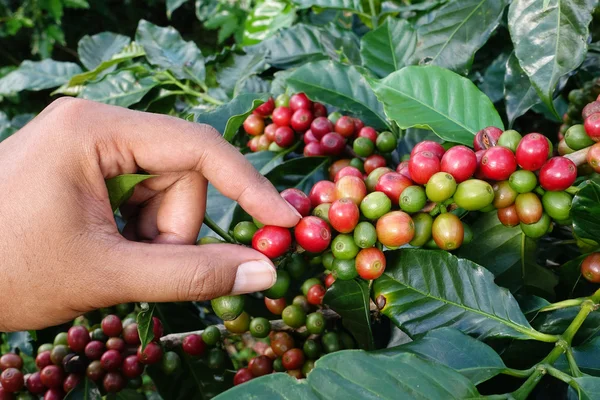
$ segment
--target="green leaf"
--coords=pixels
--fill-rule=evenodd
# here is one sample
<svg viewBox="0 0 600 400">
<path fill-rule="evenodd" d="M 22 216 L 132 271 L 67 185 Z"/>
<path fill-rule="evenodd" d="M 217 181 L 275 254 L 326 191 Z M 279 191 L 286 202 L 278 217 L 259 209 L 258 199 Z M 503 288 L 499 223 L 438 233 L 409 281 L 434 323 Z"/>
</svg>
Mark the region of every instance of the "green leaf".
<svg viewBox="0 0 600 400">
<path fill-rule="evenodd" d="M 341 316 L 343 325 L 354 337 L 361 349 L 372 350 L 374 347 L 373 335 L 371 331 L 369 286 L 367 281 L 361 280 L 351 280 L 347 281 L 337 280 L 327 291 L 324 299 L 324 303 Z"/>
<path fill-rule="evenodd" d="M 572 350 L 575 361 L 582 372 L 594 376 L 600 376 L 600 337 L 595 337 L 590 341 L 582 345 L 573 347 Z M 565 355 L 564 354 L 555 362 L 555 367 L 565 372 L 570 373 L 570 368 Z"/>
<path fill-rule="evenodd" d="M 63 3 L 66 8 L 79 9 L 88 9 L 90 8 L 89 4 L 87 0 L 63 0 Z"/>
<path fill-rule="evenodd" d="M 141 343 L 142 350 L 144 350 L 148 343 L 149 343 L 154 339 L 153 328 L 153 316 L 155 308 L 155 303 L 140 303 L 142 310 L 138 314 L 136 320 L 138 327 L 138 331 Z"/>
<path fill-rule="evenodd" d="M 149 178 L 153 177 L 153 175 L 125 174 L 106 180 L 107 189 L 112 210 L 115 211 L 126 201 L 127 201 L 132 194 L 134 189 L 137 184 Z"/>
<path fill-rule="evenodd" d="M 103 32 L 92 36 L 86 35 L 78 42 L 78 55 L 81 62 L 88 70 L 92 70 L 96 68 L 102 63 L 109 60 L 124 49 L 131 41 L 129 37 L 111 32 Z"/>
<path fill-rule="evenodd" d="M 533 86 L 547 107 L 556 114 L 552 100 L 554 91 L 560 78 L 577 68 L 583 61 L 587 52 L 588 26 L 592 19 L 592 12 L 596 4 L 595 0 L 551 0 L 546 7 L 539 0 L 516 0 L 510 5 L 508 15 L 508 23 L 511 36 L 520 65 L 528 76 Z"/>
<path fill-rule="evenodd" d="M 180 7 L 188 1 L 186 0 L 167 0 L 166 2 L 167 16 L 170 20 L 172 13 L 178 9 Z"/>
<path fill-rule="evenodd" d="M 320 157 L 301 157 L 286 161 L 278 165 L 264 175 L 276 188 L 280 192 L 291 187 L 296 188 L 308 194 L 314 184 L 321 180 L 327 179 L 328 175 L 328 168 L 330 161 L 328 158 Z"/>
<path fill-rule="evenodd" d="M 34 339 L 31 334 L 27 331 L 22 331 L 18 332 L 11 332 L 7 333 L 7 343 L 11 352 L 15 352 L 16 349 L 18 349 L 25 354 L 29 356 L 33 356 L 33 347 L 31 343 Z"/>
<path fill-rule="evenodd" d="M 401 399 L 405 400 L 416 399 L 462 399 L 478 397 L 478 393 L 474 385 L 460 374 L 445 366 L 422 359 L 412 354 L 402 354 L 392 357 L 367 353 L 359 350 L 348 350 L 329 354 L 319 359 L 305 381 L 298 381 L 286 374 L 280 373 L 264 376 L 250 381 L 242 386 L 237 386 L 214 399 L 248 399 L 267 398 L 271 400 L 306 400 L 329 399 Z"/>
<path fill-rule="evenodd" d="M 485 44 L 500 22 L 507 0 L 461 0 L 448 2 L 443 6 L 432 11 L 428 17 L 427 22 L 419 26 L 417 30 L 418 41 L 411 63 L 427 64 L 436 65 L 450 69 L 462 75 L 466 75 L 471 68 L 475 52 Z"/>
<path fill-rule="evenodd" d="M 501 101 L 504 96 L 504 83 L 506 72 L 506 64 L 510 54 L 502 53 L 492 61 L 492 62 L 486 69 L 478 86 L 480 90 L 484 92 L 490 99 L 494 103 Z"/>
<path fill-rule="evenodd" d="M 382 105 L 378 100 L 366 79 L 355 67 L 342 64 L 331 61 L 321 61 L 307 64 L 295 70 L 286 80 L 291 90 L 298 92 L 304 92 L 312 100 L 321 102 L 349 112 L 362 119 L 364 123 L 377 129 L 388 129 L 389 125 L 385 117 Z"/>
<path fill-rule="evenodd" d="M 398 124 L 401 129 L 413 127 L 431 129 L 444 140 L 463 144 L 468 146 L 472 145 L 473 137 L 478 131 L 488 126 L 495 126 L 503 129 L 503 123 L 489 98 L 478 89 L 470 80 L 448 70 L 435 66 L 410 66 L 398 71 L 379 81 L 370 80 L 378 100 L 382 102 L 387 116 Z"/>
<path fill-rule="evenodd" d="M 567 328 L 576 316 L 579 310 L 579 307 L 571 307 L 567 308 L 546 312 L 542 312 L 538 313 L 531 323 L 534 328 L 539 331 L 550 334 L 562 334 Z M 590 314 L 576 334 L 574 342 L 580 345 L 587 343 L 597 336 L 600 331 L 600 313 L 595 312 Z"/>
<path fill-rule="evenodd" d="M 203 83 L 205 79 L 205 68 L 204 59 L 200 50 L 195 43 L 191 41 L 187 42 L 183 40 L 179 32 L 172 27 L 160 27 L 145 20 L 140 20 L 135 37 L 136 42 L 144 48 L 148 61 L 152 64 L 171 71 L 178 79 L 189 79 L 197 83 Z"/>
<path fill-rule="evenodd" d="M 361 65 L 360 48 L 360 40 L 356 34 L 352 31 L 344 28 L 341 28 L 332 23 L 321 29 L 320 37 L 322 45 L 326 54 L 333 60 L 348 64 Z"/>
<path fill-rule="evenodd" d="M 541 102 L 541 100 L 527 75 L 522 69 L 516 56 L 513 51 L 506 64 L 506 72 L 504 80 L 504 84 L 506 111 L 510 128 L 512 126 L 516 118 L 524 114 L 535 105 Z"/>
<path fill-rule="evenodd" d="M 0 95 L 6 94 L 17 93 L 25 90 L 36 91 L 57 87 L 67 82 L 72 76 L 81 72 L 81 68 L 76 64 L 68 62 L 61 62 L 48 59 L 39 62 L 25 61 L 15 70 L 0 78 Z"/>
<path fill-rule="evenodd" d="M 115 393 L 110 393 L 104 398 L 107 400 L 152 400 L 150 399 L 158 400 L 162 398 L 158 397 L 154 397 L 149 396 L 147 397 L 143 394 L 134 389 L 125 389 Z M 158 395 L 155 391 L 151 395 L 158 396 Z"/>
<path fill-rule="evenodd" d="M 509 291 L 496 285 L 492 274 L 480 266 L 470 261 L 458 258 L 444 251 L 413 249 L 387 252 L 387 265 L 385 273 L 374 282 L 374 298 L 378 299 L 382 296 L 386 304 L 380 311 L 407 333 L 414 337 L 421 335 L 432 329 L 440 327 L 452 327 L 468 334 L 476 336 L 480 339 L 506 337 L 518 339 L 533 339 L 545 341 L 553 341 L 557 338 L 550 337 L 534 330 L 521 311 L 518 304 Z"/>
<path fill-rule="evenodd" d="M 123 70 L 108 75 L 99 81 L 87 84 L 79 95 L 79 97 L 108 104 L 116 105 L 127 107 L 138 102 L 153 88 L 160 84 L 151 76 L 138 79 L 133 72 L 127 70 Z"/>
<path fill-rule="evenodd" d="M 236 97 L 228 103 L 219 107 L 214 110 L 203 113 L 196 116 L 195 121 L 199 123 L 204 123 L 210 125 L 219 131 L 223 136 L 229 142 L 233 139 L 246 118 L 254 109 L 268 100 L 269 94 L 255 94 L 245 93 Z"/>
<path fill-rule="evenodd" d="M 594 400 L 600 398 L 600 378 L 594 377 L 581 377 L 575 378 L 573 380 L 572 386 L 575 386 L 575 390 L 578 392 L 580 400 Z"/>
<path fill-rule="evenodd" d="M 254 8 L 247 18 L 245 24 L 242 45 L 246 46 L 258 43 L 272 35 L 281 29 L 291 26 L 296 18 L 296 14 L 294 6 L 283 1 L 275 0 L 261 0 Z"/>
<path fill-rule="evenodd" d="M 582 239 L 590 239 L 598 242 L 600 235 L 600 184 L 595 181 L 587 181 L 586 183 L 573 198 L 571 210 L 571 216 L 573 220 L 573 229 L 576 236 Z"/>
<path fill-rule="evenodd" d="M 384 77 L 395 71 L 399 70 L 407 64 L 407 60 L 412 56 L 416 45 L 416 33 L 407 21 L 390 18 L 388 18 L 382 25 L 375 29 L 366 33 L 361 40 L 360 52 L 363 66 L 369 69 L 380 77 Z"/>
<path fill-rule="evenodd" d="M 452 328 L 440 328 L 430 331 L 421 338 L 412 342 L 378 351 L 375 353 L 394 356 L 401 352 L 409 352 L 431 361 L 445 365 L 459 372 L 467 378 L 475 385 L 479 384 L 501 373 L 507 369 L 501 358 L 491 347 Z"/>
<path fill-rule="evenodd" d="M 101 400 L 102 396 L 100 391 L 94 382 L 85 377 L 84 377 L 75 388 L 66 394 L 65 400 Z"/>
<path fill-rule="evenodd" d="M 232 54 L 225 62 L 220 64 L 216 76 L 221 88 L 232 98 L 237 91 L 237 88 L 243 81 L 256 74 L 263 72 L 267 67 L 265 60 L 264 54 L 260 54 Z"/>
<path fill-rule="evenodd" d="M 338 9 L 358 12 L 362 13 L 364 10 L 361 0 L 292 0 L 293 3 L 300 8 L 304 9 L 314 7 L 336 9 Z"/>
</svg>

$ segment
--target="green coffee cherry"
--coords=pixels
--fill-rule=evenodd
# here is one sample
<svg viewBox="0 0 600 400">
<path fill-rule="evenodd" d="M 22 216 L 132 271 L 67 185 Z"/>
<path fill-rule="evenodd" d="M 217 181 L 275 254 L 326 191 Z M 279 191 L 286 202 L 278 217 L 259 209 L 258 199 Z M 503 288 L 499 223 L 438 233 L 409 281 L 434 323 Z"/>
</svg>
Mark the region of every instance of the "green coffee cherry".
<svg viewBox="0 0 600 400">
<path fill-rule="evenodd" d="M 355 258 L 358 253 L 360 249 L 356 244 L 352 235 L 346 234 L 340 234 L 332 241 L 331 248 L 333 254 L 336 259 L 349 260 Z"/>
<path fill-rule="evenodd" d="M 425 245 L 432 237 L 432 231 L 433 219 L 431 215 L 427 213 L 419 213 L 412 216 L 413 224 L 414 222 L 415 232 L 414 236 L 410 244 L 411 246 L 420 247 Z"/>
<path fill-rule="evenodd" d="M 427 199 L 426 191 L 420 186 L 414 185 L 416 186 L 410 186 L 402 191 L 399 203 L 401 209 L 408 213 L 414 213 L 420 211 L 426 205 Z"/>
<path fill-rule="evenodd" d="M 256 338 L 264 338 L 268 336 L 271 330 L 271 325 L 270 321 L 265 318 L 261 317 L 257 317 L 250 321 L 249 330 L 252 336 Z"/>
<path fill-rule="evenodd" d="M 459 207 L 469 211 L 477 211 L 491 204 L 494 199 L 494 192 L 492 186 L 487 182 L 477 179 L 470 179 L 459 184 L 453 197 L 455 202 Z"/>
<path fill-rule="evenodd" d="M 54 346 L 61 345 L 68 345 L 67 334 L 67 332 L 59 332 L 55 337 L 54 342 Z"/>
<path fill-rule="evenodd" d="M 239 316 L 243 312 L 244 304 L 244 297 L 237 295 L 233 295 L 231 296 L 222 296 L 218 298 L 211 300 L 211 305 L 216 315 L 220 318 L 225 321 L 229 321 L 233 320 Z"/>
<path fill-rule="evenodd" d="M 323 347 L 326 353 L 330 353 L 338 351 L 342 349 L 342 344 L 340 338 L 338 334 L 334 332 L 329 332 L 324 334 L 321 339 Z"/>
<path fill-rule="evenodd" d="M 304 310 L 298 305 L 293 304 L 288 306 L 283 310 L 282 317 L 284 323 L 289 326 L 293 328 L 299 328 L 305 324 L 306 320 L 306 314 Z"/>
<path fill-rule="evenodd" d="M 537 239 L 543 236 L 548 232 L 551 225 L 551 219 L 547 213 L 543 213 L 541 219 L 537 222 L 532 224 L 528 224 L 520 223 L 521 229 L 525 235 L 531 238 Z"/>
<path fill-rule="evenodd" d="M 322 351 L 322 347 L 320 343 L 315 340 L 311 339 L 309 339 L 304 343 L 303 350 L 303 351 L 308 359 L 318 359 L 321 355 Z"/>
<path fill-rule="evenodd" d="M 560 191 L 547 191 L 542 197 L 542 204 L 545 212 L 553 219 L 559 221 L 565 220 L 569 219 L 572 202 L 572 197 L 568 193 Z"/>
<path fill-rule="evenodd" d="M 335 259 L 333 263 L 333 274 L 336 279 L 345 280 L 351 280 L 357 277 L 358 275 L 355 264 L 355 259 L 343 260 L 339 259 Z"/>
<path fill-rule="evenodd" d="M 249 330 L 250 321 L 250 317 L 248 313 L 242 312 L 236 319 L 224 321 L 224 325 L 229 331 L 233 333 L 240 334 L 244 333 Z"/>
<path fill-rule="evenodd" d="M 334 124 L 336 123 L 338 119 L 342 117 L 342 115 L 341 113 L 336 111 L 337 112 L 333 112 L 328 115 L 328 119 Z"/>
<path fill-rule="evenodd" d="M 456 182 L 454 178 L 451 174 L 444 172 L 438 172 L 431 176 L 426 186 L 426 194 L 429 199 L 434 202 L 439 203 L 443 202 L 451 197 L 455 193 L 457 186 Z"/>
<path fill-rule="evenodd" d="M 379 151 L 383 153 L 389 153 L 395 150 L 397 146 L 397 141 L 396 137 L 393 133 L 388 131 L 384 131 L 379 134 L 376 140 L 376 146 Z"/>
<path fill-rule="evenodd" d="M 313 209 L 312 214 L 312 215 L 320 218 L 329 223 L 329 217 L 328 217 L 330 206 L 331 208 L 331 203 L 322 203 Z"/>
<path fill-rule="evenodd" d="M 372 171 L 368 176 L 365 182 L 368 192 L 372 192 L 374 191 L 378 181 L 380 177 L 386 173 L 391 172 L 391 169 L 387 167 L 379 167 Z"/>
<path fill-rule="evenodd" d="M 247 245 L 252 243 L 252 239 L 254 235 L 258 228 L 253 222 L 249 221 L 242 221 L 237 224 L 234 228 L 233 233 L 235 240 L 239 242 Z"/>
<path fill-rule="evenodd" d="M 377 235 L 375 226 L 369 222 L 363 221 L 358 224 L 355 228 L 353 233 L 354 241 L 358 247 L 363 248 L 368 248 L 372 247 L 376 244 L 377 240 Z M 333 253 L 328 253 L 332 255 L 332 262 L 333 260 Z"/>
<path fill-rule="evenodd" d="M 210 346 L 214 346 L 215 345 L 220 341 L 221 335 L 220 331 L 216 326 L 212 325 L 205 328 L 202 334 L 202 338 L 205 343 Z"/>
<path fill-rule="evenodd" d="M 167 375 L 171 375 L 181 367 L 181 360 L 178 354 L 172 351 L 167 351 L 169 352 L 165 352 L 161 361 L 161 368 L 163 372 Z"/>
<path fill-rule="evenodd" d="M 262 292 L 267 297 L 271 299 L 277 299 L 281 298 L 285 296 L 289 288 L 291 280 L 290 275 L 287 271 L 279 269 L 277 272 L 277 276 L 276 283 L 270 288 Z"/>
<path fill-rule="evenodd" d="M 565 141 L 569 148 L 575 150 L 579 150 L 590 146 L 595 143 L 589 136 L 586 132 L 582 124 L 578 124 L 570 127 L 566 132 L 564 136 Z"/>
<path fill-rule="evenodd" d="M 290 258 L 285 265 L 285 268 L 289 275 L 292 279 L 298 279 L 306 273 L 307 269 L 307 264 L 302 254 L 293 254 Z"/>
<path fill-rule="evenodd" d="M 308 315 L 306 319 L 306 325 L 307 331 L 311 334 L 320 334 L 324 331 L 326 324 L 325 317 L 320 313 L 316 312 Z"/>
<path fill-rule="evenodd" d="M 318 284 L 319 284 L 320 286 L 321 282 L 318 278 L 309 278 L 311 279 L 307 279 L 302 285 L 301 288 L 301 292 L 302 292 L 305 297 L 311 287 Z"/>
<path fill-rule="evenodd" d="M 211 236 L 206 236 L 204 237 L 199 239 L 197 243 L 197 245 L 215 244 L 219 244 L 224 243 L 226 242 L 218 238 Z"/>
<path fill-rule="evenodd" d="M 498 140 L 497 145 L 510 149 L 514 153 L 515 153 L 519 143 L 522 138 L 518 131 L 512 130 L 507 130 L 502 133 Z"/>
<path fill-rule="evenodd" d="M 283 93 L 276 97 L 275 102 L 275 106 L 278 107 L 289 107 L 289 102 L 290 98 L 287 94 Z"/>
<path fill-rule="evenodd" d="M 359 137 L 355 139 L 353 145 L 353 149 L 356 154 L 361 157 L 367 157 L 373 154 L 375 148 L 375 144 L 369 139 L 365 137 Z"/>
<path fill-rule="evenodd" d="M 533 191 L 537 185 L 537 178 L 535 174 L 531 171 L 525 170 L 519 170 L 514 172 L 513 172 L 509 178 L 509 183 L 512 188 L 518 193 L 527 193 Z"/>
<path fill-rule="evenodd" d="M 322 259 L 322 263 L 325 268 L 326 269 L 331 271 L 334 259 L 334 258 L 333 254 L 330 252 L 326 252 L 328 253 L 323 254 Z"/>
<path fill-rule="evenodd" d="M 207 363 L 210 369 L 217 370 L 221 370 L 225 368 L 227 358 L 224 351 L 218 348 L 214 348 L 209 351 L 208 357 L 208 361 Z"/>
<path fill-rule="evenodd" d="M 377 219 L 384 215 L 391 210 L 392 204 L 390 199 L 385 193 L 381 192 L 373 192 L 364 197 L 360 204 L 360 210 L 363 215 L 367 218 L 373 220 Z"/>
<path fill-rule="evenodd" d="M 364 173 L 364 165 L 363 161 L 359 158 L 352 158 L 350 162 L 350 166 L 357 168 L 360 172 Z"/>
</svg>

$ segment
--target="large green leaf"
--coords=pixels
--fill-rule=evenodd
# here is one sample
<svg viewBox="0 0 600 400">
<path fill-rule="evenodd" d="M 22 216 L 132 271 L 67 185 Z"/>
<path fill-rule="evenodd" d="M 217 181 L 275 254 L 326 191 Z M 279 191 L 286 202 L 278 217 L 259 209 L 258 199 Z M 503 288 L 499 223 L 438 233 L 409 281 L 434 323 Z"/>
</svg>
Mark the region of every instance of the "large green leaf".
<svg viewBox="0 0 600 400">
<path fill-rule="evenodd" d="M 399 354 L 395 356 L 377 355 L 357 350 L 349 350 L 330 354 L 319 359 L 305 381 L 298 381 L 286 374 L 279 373 L 258 378 L 220 395 L 215 399 L 248 399 L 267 398 L 271 400 L 285 400 L 350 399 L 440 399 L 451 400 L 477 397 L 478 393 L 474 385 L 462 375 L 443 365 L 431 362 L 412 354 Z"/>
<path fill-rule="evenodd" d="M 346 65 L 331 61 L 320 61 L 307 64 L 295 70 L 287 79 L 288 86 L 294 91 L 303 92 L 314 101 L 319 101 L 349 112 L 361 118 L 365 124 L 378 129 L 386 129 L 388 124 L 383 111 L 383 107 L 373 92 L 366 79 L 355 67 Z"/>
<path fill-rule="evenodd" d="M 39 62 L 29 61 L 24 61 L 20 66 L 0 79 L 0 95 L 5 94 L 17 93 L 25 90 L 36 91 L 57 87 L 69 81 L 72 76 L 80 73 L 81 69 L 77 64 L 66 62 L 61 62 L 48 59 Z"/>
<path fill-rule="evenodd" d="M 580 346 L 573 347 L 572 349 L 573 355 L 577 365 L 581 371 L 587 374 L 595 376 L 600 376 L 600 337 L 595 337 L 594 339 Z M 570 372 L 570 367 L 564 354 L 555 363 L 556 367 L 568 373 Z"/>
<path fill-rule="evenodd" d="M 260 54 L 232 54 L 225 62 L 220 64 L 216 76 L 221 88 L 231 97 L 232 97 L 238 92 L 237 87 L 243 83 L 243 81 L 252 76 L 265 70 L 267 67 L 265 60 L 264 54 Z"/>
<path fill-rule="evenodd" d="M 345 10 L 359 12 L 365 12 L 361 0 L 293 0 L 293 3 L 300 8 L 312 8 L 310 7 L 328 8 Z"/>
<path fill-rule="evenodd" d="M 470 80 L 448 70 L 435 66 L 410 66 L 398 71 L 379 81 L 370 81 L 379 100 L 383 103 L 386 115 L 397 123 L 400 128 L 404 129 L 412 127 L 431 129 L 442 139 L 471 146 L 475 134 L 480 130 L 488 126 L 503 128 L 503 123 L 489 98 L 478 89 Z"/>
<path fill-rule="evenodd" d="M 579 307 L 570 307 L 551 311 L 538 313 L 531 323 L 534 328 L 539 331 L 550 334 L 562 334 L 567 328 L 576 316 L 579 310 Z M 590 314 L 578 331 L 573 343 L 580 345 L 590 342 L 595 337 L 597 337 L 600 331 L 600 313 L 595 312 Z"/>
<path fill-rule="evenodd" d="M 512 126 L 516 118 L 522 115 L 535 105 L 541 102 L 541 100 L 527 75 L 522 69 L 516 56 L 513 51 L 506 64 L 506 73 L 504 79 L 504 92 L 506 107 L 506 111 L 510 127 Z"/>
<path fill-rule="evenodd" d="M 86 35 L 78 41 L 78 55 L 81 62 L 88 70 L 92 70 L 99 66 L 102 62 L 110 60 L 115 55 L 122 51 L 125 46 L 129 45 L 131 41 L 129 37 L 111 32 L 103 32 L 92 36 Z"/>
<path fill-rule="evenodd" d="M 360 52 L 363 66 L 371 70 L 380 77 L 384 77 L 395 71 L 400 69 L 406 65 L 408 59 L 412 56 L 417 42 L 415 32 L 408 21 L 388 18 L 381 26 L 365 34 L 361 40 Z"/>
<path fill-rule="evenodd" d="M 395 347 L 388 348 L 377 352 L 377 354 L 388 354 L 393 356 L 401 352 L 407 352 L 415 354 L 421 357 L 447 366 L 459 372 L 476 385 L 493 377 L 506 370 L 506 366 L 500 357 L 493 349 L 482 342 L 451 328 L 440 328 L 431 331 L 421 338 L 412 342 Z"/>
<path fill-rule="evenodd" d="M 373 284 L 374 296 L 379 302 L 381 296 L 386 304 L 380 311 L 411 336 L 416 337 L 438 327 L 452 327 L 482 339 L 497 337 L 508 337 L 518 339 L 534 339 L 551 342 L 555 339 L 534 330 L 521 311 L 518 304 L 509 291 L 496 285 L 492 274 L 480 266 L 470 261 L 458 258 L 444 251 L 438 251 L 415 249 L 408 249 L 397 251 L 387 252 L 387 271 Z"/>
<path fill-rule="evenodd" d="M 478 86 L 490 99 L 494 103 L 501 101 L 504 96 L 504 84 L 506 72 L 506 65 L 509 55 L 508 53 L 500 53 L 485 70 Z"/>
<path fill-rule="evenodd" d="M 65 400 L 102 400 L 102 395 L 100 391 L 94 382 L 85 377 L 84 377 L 75 388 L 66 394 Z"/>
<path fill-rule="evenodd" d="M 600 235 L 600 184 L 596 181 L 588 181 L 574 197 L 572 202 L 571 215 L 573 222 L 574 233 L 580 238 L 585 239 L 590 239 L 595 241 L 599 241 Z"/>
<path fill-rule="evenodd" d="M 318 157 L 301 157 L 286 161 L 278 165 L 264 175 L 277 189 L 280 192 L 288 188 L 294 187 L 308 194 L 314 183 L 328 178 L 328 168 L 330 161 L 328 158 Z"/>
<path fill-rule="evenodd" d="M 470 70 L 475 52 L 483 46 L 498 25 L 508 1 L 504 0 L 457 0 L 448 2 L 443 6 L 432 11 L 426 22 L 418 27 L 417 32 L 418 40 L 416 49 L 411 61 L 424 65 L 429 64 L 436 65 L 450 69 L 462 75 L 466 75 Z"/>
<path fill-rule="evenodd" d="M 128 70 L 124 70 L 108 75 L 99 81 L 87 84 L 79 95 L 79 97 L 108 104 L 116 105 L 127 107 L 138 102 L 153 88 L 160 84 L 152 77 L 145 77 L 138 79 L 134 73 Z"/>
<path fill-rule="evenodd" d="M 296 12 L 294 6 L 283 1 L 277 0 L 261 0 L 253 9 L 246 19 L 245 28 L 243 38 L 242 45 L 250 45 L 258 43 L 270 36 L 281 29 L 291 26 L 296 18 Z"/>
<path fill-rule="evenodd" d="M 371 350 L 374 348 L 373 335 L 371 329 L 369 286 L 368 282 L 363 280 L 351 280 L 347 281 L 337 280 L 327 291 L 323 301 L 333 310 L 340 315 L 342 319 L 342 323 L 354 337 L 361 348 L 367 350 Z"/>
<path fill-rule="evenodd" d="M 257 107 L 269 99 L 269 94 L 255 94 L 245 93 L 236 97 L 231 101 L 219 107 L 214 110 L 203 113 L 196 116 L 195 121 L 199 123 L 204 123 L 210 125 L 219 131 L 227 141 L 231 141 L 246 118 Z"/>
<path fill-rule="evenodd" d="M 554 112 L 553 94 L 559 79 L 576 68 L 583 62 L 587 49 L 586 43 L 589 33 L 588 26 L 592 19 L 592 12 L 597 2 L 593 0 L 514 0 L 509 8 L 508 20 L 511 37 L 514 44 L 516 55 L 522 68 L 529 77 L 533 86 L 548 108 Z"/>
<path fill-rule="evenodd" d="M 595 400 L 600 398 L 600 378 L 595 377 L 591 377 L 583 376 L 585 377 L 574 378 L 574 382 L 570 385 L 574 386 L 579 395 L 579 400 Z"/>
<path fill-rule="evenodd" d="M 166 3 L 166 10 L 167 16 L 170 20 L 172 13 L 188 1 L 189 0 L 167 0 Z"/>
<path fill-rule="evenodd" d="M 201 83 L 205 81 L 205 68 L 204 59 L 200 50 L 194 42 L 190 41 L 188 42 L 184 41 L 178 31 L 171 27 L 160 27 L 145 20 L 140 20 L 135 37 L 136 42 L 142 46 L 146 52 L 147 59 L 152 64 L 171 71 L 178 79 L 189 79 Z"/>
<path fill-rule="evenodd" d="M 153 177 L 153 175 L 125 174 L 106 180 L 106 184 L 109 198 L 112 210 L 115 211 L 126 201 L 127 201 L 132 194 L 134 189 L 137 184 L 149 178 Z"/>
</svg>

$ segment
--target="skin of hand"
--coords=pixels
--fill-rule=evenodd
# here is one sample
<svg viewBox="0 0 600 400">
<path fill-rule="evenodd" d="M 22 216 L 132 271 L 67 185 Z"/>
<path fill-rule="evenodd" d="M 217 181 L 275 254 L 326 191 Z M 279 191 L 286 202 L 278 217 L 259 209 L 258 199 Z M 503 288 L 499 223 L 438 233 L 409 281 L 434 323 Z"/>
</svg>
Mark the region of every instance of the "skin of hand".
<svg viewBox="0 0 600 400">
<path fill-rule="evenodd" d="M 211 182 L 222 194 L 238 202 L 250 214 L 265 224 L 293 227 L 301 217 L 233 146 L 229 144 L 211 127 L 168 116 L 140 112 L 78 99 L 62 98 L 54 102 L 23 128 L 0 144 L 0 222 L 0 331 L 38 329 L 66 322 L 88 311 L 127 302 L 201 301 L 231 293 L 238 294 L 263 290 L 275 284 L 276 274 L 272 262 L 260 253 L 250 248 L 229 244 L 194 245 L 201 226 L 206 206 L 207 181 Z M 122 236 L 117 230 L 104 179 L 140 171 L 159 176 L 139 183 L 128 203 L 120 209 L 127 222 Z"/>
</svg>

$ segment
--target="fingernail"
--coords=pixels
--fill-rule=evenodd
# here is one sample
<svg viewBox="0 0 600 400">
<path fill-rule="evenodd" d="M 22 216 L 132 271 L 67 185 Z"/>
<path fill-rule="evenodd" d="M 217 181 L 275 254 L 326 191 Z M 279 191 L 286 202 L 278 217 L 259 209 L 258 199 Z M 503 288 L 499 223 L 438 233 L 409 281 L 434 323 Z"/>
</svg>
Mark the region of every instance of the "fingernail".
<svg viewBox="0 0 600 400">
<path fill-rule="evenodd" d="M 286 200 L 286 202 L 290 208 L 297 217 L 301 219 L 303 218 L 302 216 L 296 208 Z"/>
<path fill-rule="evenodd" d="M 267 289 L 275 284 L 277 277 L 276 270 L 272 265 L 265 261 L 258 260 L 256 261 L 249 261 L 238 266 L 235 281 L 232 290 L 232 294 L 237 294 L 250 293 Z"/>
</svg>

